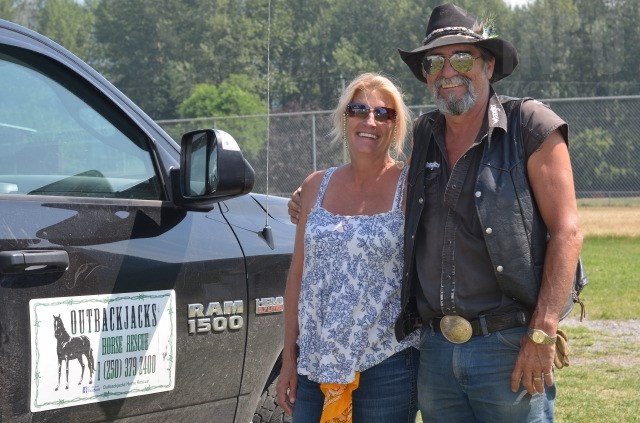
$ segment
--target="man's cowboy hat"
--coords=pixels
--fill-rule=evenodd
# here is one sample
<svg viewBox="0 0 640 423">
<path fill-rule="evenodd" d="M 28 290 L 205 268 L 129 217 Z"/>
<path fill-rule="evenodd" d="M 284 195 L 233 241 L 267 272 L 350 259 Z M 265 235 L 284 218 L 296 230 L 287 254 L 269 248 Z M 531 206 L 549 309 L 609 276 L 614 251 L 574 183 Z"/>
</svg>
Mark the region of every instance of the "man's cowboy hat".
<svg viewBox="0 0 640 423">
<path fill-rule="evenodd" d="M 491 82 L 495 82 L 511 74 L 519 62 L 517 52 L 511 43 L 492 34 L 492 28 L 465 10 L 453 4 L 444 4 L 433 9 L 427 26 L 426 35 L 423 41 L 423 45 L 411 51 L 404 51 L 399 49 L 400 56 L 419 80 L 423 82 L 427 82 L 422 72 L 422 61 L 427 51 L 438 47 L 455 44 L 473 44 L 486 50 L 495 58 L 495 66 Z"/>
</svg>

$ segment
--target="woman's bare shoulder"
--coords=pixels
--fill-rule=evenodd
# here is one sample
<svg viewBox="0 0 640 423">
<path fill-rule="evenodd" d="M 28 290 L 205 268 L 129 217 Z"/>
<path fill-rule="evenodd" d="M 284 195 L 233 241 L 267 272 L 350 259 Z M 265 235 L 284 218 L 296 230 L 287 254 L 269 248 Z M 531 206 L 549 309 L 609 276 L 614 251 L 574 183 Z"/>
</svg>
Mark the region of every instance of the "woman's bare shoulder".
<svg viewBox="0 0 640 423">
<path fill-rule="evenodd" d="M 320 170 L 315 172 L 314 172 L 306 177 L 301 186 L 301 203 L 307 210 L 311 209 L 317 197 L 323 177 L 327 170 Z"/>
</svg>

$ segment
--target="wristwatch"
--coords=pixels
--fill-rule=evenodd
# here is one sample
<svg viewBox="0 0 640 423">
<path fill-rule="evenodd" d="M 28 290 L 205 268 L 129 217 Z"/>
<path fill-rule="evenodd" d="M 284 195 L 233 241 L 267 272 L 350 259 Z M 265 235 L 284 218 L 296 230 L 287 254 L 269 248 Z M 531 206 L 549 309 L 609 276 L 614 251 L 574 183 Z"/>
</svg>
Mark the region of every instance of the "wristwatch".
<svg viewBox="0 0 640 423">
<path fill-rule="evenodd" d="M 529 327 L 527 333 L 529 337 L 534 343 L 544 345 L 553 345 L 556 341 L 557 335 L 552 337 L 548 335 L 542 330 L 538 329 L 534 329 Z"/>
</svg>

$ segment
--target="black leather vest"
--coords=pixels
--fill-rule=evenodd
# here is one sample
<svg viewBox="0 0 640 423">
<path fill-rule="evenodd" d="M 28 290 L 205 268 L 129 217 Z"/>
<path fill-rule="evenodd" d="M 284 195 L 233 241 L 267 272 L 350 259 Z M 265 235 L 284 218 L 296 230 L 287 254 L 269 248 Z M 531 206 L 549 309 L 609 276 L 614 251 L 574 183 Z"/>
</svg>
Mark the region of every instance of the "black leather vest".
<svg viewBox="0 0 640 423">
<path fill-rule="evenodd" d="M 497 96 L 507 118 L 507 131 L 490 131 L 484 143 L 482 160 L 478 170 L 475 188 L 476 195 L 475 200 L 477 213 L 482 226 L 486 244 L 496 278 L 502 291 L 505 295 L 518 301 L 532 311 L 536 304 L 542 276 L 542 269 L 546 250 L 547 230 L 534 201 L 527 177 L 524 149 L 522 144 L 520 106 L 525 99 Z M 420 288 L 415 265 L 415 239 L 424 204 L 424 171 L 428 144 L 433 141 L 431 123 L 438 111 L 433 111 L 418 118 L 414 126 L 414 144 L 408 178 L 404 248 L 405 258 L 401 302 L 402 309 L 395 328 L 397 338 L 401 339 L 421 325 L 415 299 L 415 290 Z"/>
</svg>

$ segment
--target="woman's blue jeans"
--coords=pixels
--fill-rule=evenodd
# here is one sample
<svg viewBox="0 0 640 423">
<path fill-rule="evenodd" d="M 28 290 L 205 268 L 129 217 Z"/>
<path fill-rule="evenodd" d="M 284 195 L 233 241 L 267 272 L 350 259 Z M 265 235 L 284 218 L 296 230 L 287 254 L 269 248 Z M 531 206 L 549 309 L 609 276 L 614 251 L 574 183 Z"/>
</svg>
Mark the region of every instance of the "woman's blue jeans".
<svg viewBox="0 0 640 423">
<path fill-rule="evenodd" d="M 373 367 L 361 372 L 359 386 L 353 393 L 353 423 L 414 423 L 417 411 L 416 383 L 419 354 L 417 349 L 409 347 Z M 314 423 L 320 421 L 324 400 L 324 396 L 317 383 L 309 380 L 306 376 L 298 375 L 297 396 L 294 407 L 293 418 L 293 423 Z"/>
<path fill-rule="evenodd" d="M 554 413 L 555 385 L 551 387 L 545 386 L 545 392 L 531 396 L 521 386 L 519 391 L 515 393 L 511 391 L 511 376 L 520 348 L 520 341 L 527 328 L 521 327 L 473 337 L 464 344 L 454 344 L 446 340 L 441 333 L 427 327 L 422 334 L 418 380 L 418 400 L 423 422 L 495 422 L 552 422 Z"/>
</svg>

